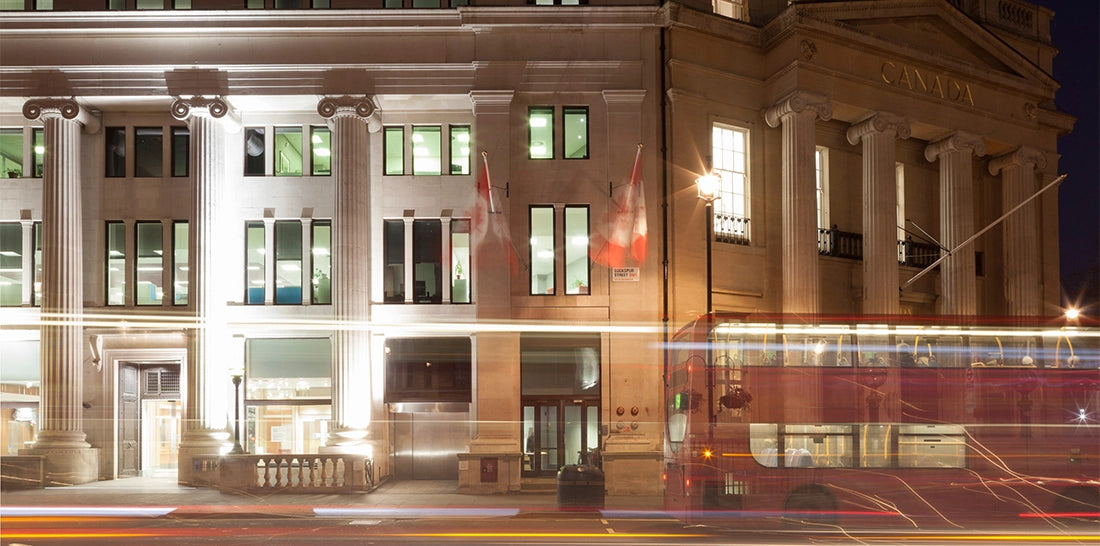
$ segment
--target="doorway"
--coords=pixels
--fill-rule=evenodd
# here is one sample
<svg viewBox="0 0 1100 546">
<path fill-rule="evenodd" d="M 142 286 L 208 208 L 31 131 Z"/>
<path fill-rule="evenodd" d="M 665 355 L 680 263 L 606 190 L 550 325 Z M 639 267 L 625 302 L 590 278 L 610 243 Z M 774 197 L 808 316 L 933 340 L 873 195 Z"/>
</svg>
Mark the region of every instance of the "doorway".
<svg viewBox="0 0 1100 546">
<path fill-rule="evenodd" d="M 523 475 L 527 477 L 555 476 L 561 467 L 573 464 L 585 464 L 590 462 L 592 451 L 599 447 L 599 400 L 557 399 L 524 399 L 523 404 L 523 416 L 522 421 L 524 444 Z"/>
<path fill-rule="evenodd" d="M 120 362 L 118 371 L 117 474 L 119 478 L 140 476 L 175 475 L 178 465 L 178 446 L 181 434 L 182 410 L 180 391 L 180 368 L 178 363 L 154 363 Z"/>
</svg>

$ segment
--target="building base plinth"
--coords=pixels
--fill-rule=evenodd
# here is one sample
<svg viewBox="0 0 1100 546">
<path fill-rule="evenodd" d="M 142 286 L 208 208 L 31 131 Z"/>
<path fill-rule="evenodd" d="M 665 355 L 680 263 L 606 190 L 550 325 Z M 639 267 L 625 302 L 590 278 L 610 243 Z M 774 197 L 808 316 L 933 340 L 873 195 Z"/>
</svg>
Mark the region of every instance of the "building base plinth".
<svg viewBox="0 0 1100 546">
<path fill-rule="evenodd" d="M 179 446 L 178 457 L 178 469 L 177 480 L 179 484 L 198 487 L 218 487 L 219 462 L 223 454 L 227 452 L 231 445 L 228 441 L 230 433 L 221 431 L 186 431 Z"/>
<path fill-rule="evenodd" d="M 19 450 L 19 455 L 32 455 L 44 457 L 44 474 L 43 485 L 48 487 L 76 485 L 98 481 L 99 477 L 99 449 L 88 447 L 33 447 Z"/>
<path fill-rule="evenodd" d="M 459 472 L 458 492 L 464 494 L 494 494 L 520 491 L 520 481 L 522 457 L 516 438 L 502 437 L 500 438 L 479 438 L 471 441 L 468 453 L 457 453 Z"/>
<path fill-rule="evenodd" d="M 602 453 L 605 488 L 608 495 L 631 496 L 654 496 L 663 495 L 662 472 L 663 451 L 655 448 L 653 443 L 645 435 L 624 433 L 612 435 L 607 441 Z"/>
</svg>

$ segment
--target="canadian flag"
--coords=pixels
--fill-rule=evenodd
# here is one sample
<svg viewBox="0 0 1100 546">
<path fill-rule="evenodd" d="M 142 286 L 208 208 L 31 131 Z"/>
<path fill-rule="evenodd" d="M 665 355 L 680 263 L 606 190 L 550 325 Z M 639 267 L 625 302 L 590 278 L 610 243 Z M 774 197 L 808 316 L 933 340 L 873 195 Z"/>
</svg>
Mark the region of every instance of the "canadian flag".
<svg viewBox="0 0 1100 546">
<path fill-rule="evenodd" d="M 642 146 L 639 145 L 629 184 L 621 197 L 613 206 L 610 236 L 604 241 L 599 237 L 594 237 L 590 254 L 594 261 L 610 267 L 622 267 L 626 262 L 628 253 L 636 263 L 644 263 L 647 254 L 648 234 L 644 193 L 641 169 Z"/>
<path fill-rule="evenodd" d="M 473 242 L 478 253 L 489 257 L 506 255 L 512 275 L 516 275 L 519 270 L 519 264 L 518 253 L 511 239 L 507 221 L 503 214 L 497 209 L 492 196 L 492 187 L 488 162 L 487 154 L 482 152 L 482 167 L 476 182 L 476 188 L 478 195 L 474 211 L 472 215 L 472 230 Z"/>
</svg>

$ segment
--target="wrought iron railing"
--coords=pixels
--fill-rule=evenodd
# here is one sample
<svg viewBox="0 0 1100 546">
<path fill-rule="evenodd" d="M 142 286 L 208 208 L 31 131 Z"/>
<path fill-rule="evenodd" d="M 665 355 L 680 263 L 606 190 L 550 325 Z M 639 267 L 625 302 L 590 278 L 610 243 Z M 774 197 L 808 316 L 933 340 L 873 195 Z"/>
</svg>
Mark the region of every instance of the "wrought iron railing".
<svg viewBox="0 0 1100 546">
<path fill-rule="evenodd" d="M 750 219 L 723 213 L 714 212 L 714 240 L 718 242 L 743 245 L 750 245 L 750 240 L 749 223 Z"/>
<path fill-rule="evenodd" d="M 898 258 L 899 264 L 912 267 L 925 268 L 929 266 L 941 257 L 941 248 L 933 244 L 916 242 L 911 240 L 905 240 L 903 241 L 898 241 Z"/>
<path fill-rule="evenodd" d="M 818 246 L 820 255 L 837 257 L 858 260 L 862 260 L 862 234 L 858 233 L 842 231 L 834 227 L 830 229 L 818 229 Z"/>
</svg>

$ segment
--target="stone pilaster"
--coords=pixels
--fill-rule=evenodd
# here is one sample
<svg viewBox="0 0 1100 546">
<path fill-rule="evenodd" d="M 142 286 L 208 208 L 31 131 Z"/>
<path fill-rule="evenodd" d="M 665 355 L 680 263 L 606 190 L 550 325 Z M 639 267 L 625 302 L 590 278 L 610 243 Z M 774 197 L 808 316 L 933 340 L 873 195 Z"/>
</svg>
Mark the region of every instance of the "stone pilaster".
<svg viewBox="0 0 1100 546">
<path fill-rule="evenodd" d="M 173 117 L 187 122 L 191 138 L 190 157 L 193 190 L 189 223 L 189 300 L 197 325 L 189 331 L 186 369 L 187 391 L 179 456 L 178 482 L 183 484 L 210 485 L 215 475 L 208 466 L 205 470 L 199 460 L 223 453 L 228 446 L 230 424 L 226 421 L 232 410 L 233 392 L 227 357 L 229 341 L 226 337 L 226 293 L 220 280 L 234 274 L 224 270 L 226 260 L 220 258 L 225 246 L 220 239 L 223 232 L 222 194 L 226 176 L 227 133 L 240 130 L 227 104 L 222 98 L 196 97 L 176 100 L 170 109 Z"/>
<path fill-rule="evenodd" d="M 895 139 L 907 139 L 910 135 L 909 123 L 902 117 L 884 112 L 880 112 L 854 125 L 847 132 L 847 139 L 853 145 L 862 143 L 863 231 L 863 312 L 867 314 L 896 314 L 900 312 L 897 250 L 896 209 L 897 205 L 896 162 Z"/>
<path fill-rule="evenodd" d="M 1034 316 L 1043 314 L 1042 280 L 1040 271 L 1041 257 L 1039 253 L 1039 230 L 1037 204 L 1032 201 L 1004 219 L 1003 234 L 1004 290 L 1007 314 L 1017 316 Z M 1035 168 L 1046 168 L 1046 157 L 1041 151 L 1022 146 L 1013 152 L 991 159 L 988 169 L 993 176 L 1000 174 L 1002 181 L 1002 206 L 1006 213 L 1034 194 L 1036 190 Z"/>
<path fill-rule="evenodd" d="M 318 104 L 318 114 L 329 119 L 333 134 L 333 173 L 335 188 L 334 216 L 332 222 L 332 301 L 335 320 L 338 324 L 369 320 L 370 240 L 369 133 L 381 128 L 376 106 L 369 97 L 325 97 Z M 368 428 L 371 422 L 371 364 L 369 335 L 364 329 L 338 328 L 333 333 L 332 372 L 332 425 L 325 451 L 370 453 Z"/>
<path fill-rule="evenodd" d="M 797 89 L 765 111 L 765 120 L 770 127 L 782 127 L 782 253 L 782 311 L 786 313 L 817 313 L 819 309 L 818 251 L 816 215 L 815 168 L 815 120 L 831 120 L 832 108 L 826 96 Z"/>
<path fill-rule="evenodd" d="M 941 245 L 953 251 L 963 242 L 974 234 L 974 211 L 973 155 L 984 156 L 986 152 L 984 141 L 979 136 L 963 132 L 958 132 L 930 144 L 925 148 L 925 158 L 930 162 L 939 160 L 940 180 L 940 219 Z M 941 263 L 941 296 L 940 313 L 946 315 L 973 315 L 977 313 L 977 297 L 974 249 L 964 247 Z"/>
<path fill-rule="evenodd" d="M 27 119 L 43 121 L 45 147 L 42 201 L 43 292 L 41 312 L 45 324 L 41 326 L 40 429 L 35 444 L 20 453 L 45 456 L 46 480 L 53 485 L 68 485 L 98 480 L 98 451 L 85 441 L 82 400 L 83 392 L 83 301 L 81 129 L 92 132 L 98 131 L 98 122 L 73 99 L 33 99 L 24 103 L 23 114 Z"/>
</svg>

